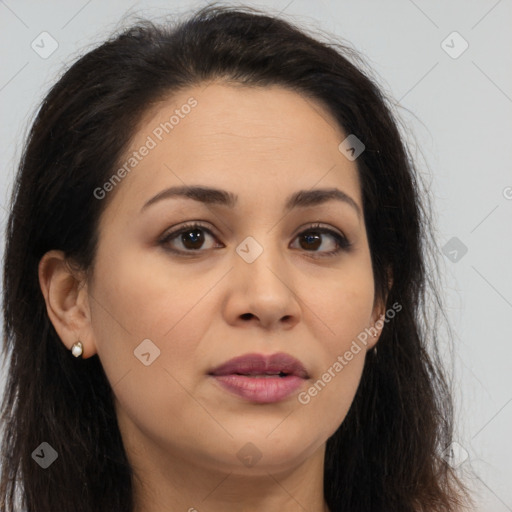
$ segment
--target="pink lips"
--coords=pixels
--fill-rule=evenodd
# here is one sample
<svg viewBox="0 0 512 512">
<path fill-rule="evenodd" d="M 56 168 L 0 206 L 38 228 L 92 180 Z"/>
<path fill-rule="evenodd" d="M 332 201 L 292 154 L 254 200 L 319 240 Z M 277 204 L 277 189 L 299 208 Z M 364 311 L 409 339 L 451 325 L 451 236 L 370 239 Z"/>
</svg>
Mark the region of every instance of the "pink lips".
<svg viewBox="0 0 512 512">
<path fill-rule="evenodd" d="M 268 356 L 254 353 L 238 357 L 230 360 L 208 373 L 227 390 L 250 401 L 260 403 L 272 403 L 282 400 L 298 389 L 309 376 L 303 365 L 296 359 L 286 353 L 279 353 Z"/>
</svg>

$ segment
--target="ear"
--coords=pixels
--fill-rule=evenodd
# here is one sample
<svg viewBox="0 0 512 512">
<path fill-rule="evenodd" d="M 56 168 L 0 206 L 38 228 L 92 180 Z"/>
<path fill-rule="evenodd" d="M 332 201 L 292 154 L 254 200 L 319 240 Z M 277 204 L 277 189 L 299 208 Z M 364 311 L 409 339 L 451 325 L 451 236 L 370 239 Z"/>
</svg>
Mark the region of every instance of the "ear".
<svg viewBox="0 0 512 512">
<path fill-rule="evenodd" d="M 70 351 L 74 342 L 81 341 L 83 345 L 83 358 L 88 358 L 96 353 L 96 346 L 93 335 L 85 274 L 73 269 L 70 263 L 62 251 L 53 250 L 46 253 L 40 261 L 38 270 L 39 282 L 46 304 L 48 316 L 61 340 Z"/>
<path fill-rule="evenodd" d="M 390 269 L 387 269 L 387 276 L 388 286 L 384 297 L 379 300 L 379 298 L 376 298 L 372 314 L 371 321 L 371 327 L 377 331 L 377 337 L 371 337 L 367 346 L 368 351 L 374 348 L 380 338 L 383 329 L 385 325 L 384 321 L 386 312 L 386 308 L 388 296 L 393 284 L 393 278 L 392 273 Z"/>
</svg>

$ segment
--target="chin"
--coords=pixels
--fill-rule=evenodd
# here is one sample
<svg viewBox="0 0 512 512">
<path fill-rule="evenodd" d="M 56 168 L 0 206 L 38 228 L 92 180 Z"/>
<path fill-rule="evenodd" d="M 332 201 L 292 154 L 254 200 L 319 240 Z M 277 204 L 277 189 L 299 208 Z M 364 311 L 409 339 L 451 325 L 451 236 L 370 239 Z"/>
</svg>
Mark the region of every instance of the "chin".
<svg viewBox="0 0 512 512">
<path fill-rule="evenodd" d="M 280 436 L 268 435 L 269 429 L 267 428 L 258 434 L 247 435 L 243 433 L 232 433 L 234 437 L 225 443 L 216 443 L 213 451 L 209 451 L 208 456 L 200 456 L 203 463 L 207 460 L 216 470 L 223 469 L 227 472 L 243 475 L 265 475 L 269 473 L 283 472 L 295 468 L 317 452 L 325 443 L 324 439 L 310 440 L 306 439 L 303 432 L 295 436 L 290 436 L 289 432 L 284 429 Z"/>
</svg>

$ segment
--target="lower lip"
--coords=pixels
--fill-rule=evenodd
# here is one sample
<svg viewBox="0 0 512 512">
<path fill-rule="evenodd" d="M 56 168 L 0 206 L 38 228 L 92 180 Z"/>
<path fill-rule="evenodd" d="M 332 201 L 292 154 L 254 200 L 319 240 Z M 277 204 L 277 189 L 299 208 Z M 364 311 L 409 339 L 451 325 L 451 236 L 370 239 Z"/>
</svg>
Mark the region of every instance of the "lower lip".
<svg viewBox="0 0 512 512">
<path fill-rule="evenodd" d="M 247 400 L 258 403 L 274 403 L 284 399 L 300 388 L 305 380 L 297 376 L 275 377 L 255 377 L 233 374 L 222 376 L 213 376 L 225 389 Z"/>
</svg>

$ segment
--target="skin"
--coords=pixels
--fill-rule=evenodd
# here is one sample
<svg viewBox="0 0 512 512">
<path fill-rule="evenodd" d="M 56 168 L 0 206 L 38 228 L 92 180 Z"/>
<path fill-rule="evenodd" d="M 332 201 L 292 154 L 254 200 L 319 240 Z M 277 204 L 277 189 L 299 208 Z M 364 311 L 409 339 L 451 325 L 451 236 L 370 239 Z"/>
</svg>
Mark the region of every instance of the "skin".
<svg viewBox="0 0 512 512">
<path fill-rule="evenodd" d="M 216 366 L 240 354 L 287 352 L 301 361 L 310 375 L 299 391 L 307 390 L 348 350 L 359 333 L 374 325 L 384 310 L 374 296 L 374 282 L 364 221 L 350 205 L 336 201 L 283 213 L 285 198 L 299 190 L 336 187 L 351 196 L 362 211 L 362 200 L 356 165 L 337 149 L 346 136 L 322 105 L 280 87 L 250 88 L 214 82 L 185 90 L 146 111 L 126 156 L 143 145 L 154 129 L 192 96 L 199 102 L 104 199 L 110 201 L 100 221 L 98 250 L 90 277 L 70 271 L 61 252 L 52 250 L 40 261 L 39 276 L 49 316 L 67 349 L 80 338 L 84 346 L 84 358 L 98 354 L 115 393 L 117 417 L 127 453 L 135 473 L 136 512 L 190 511 L 209 512 L 237 510 L 243 501 L 245 511 L 296 511 L 299 505 L 311 512 L 327 511 L 323 496 L 323 467 L 326 441 L 344 420 L 360 381 L 366 354 L 379 339 L 369 336 L 367 345 L 306 405 L 299 403 L 297 393 L 276 404 L 255 404 L 224 391 L 207 373 Z M 206 205 L 187 198 L 164 199 L 140 211 L 145 202 L 169 186 L 201 184 L 227 190 L 239 195 L 237 206 Z M 165 246 L 158 241 L 164 233 L 177 230 L 189 221 L 201 221 L 213 234 L 203 231 L 204 245 L 190 257 L 175 255 L 168 248 L 192 252 L 179 235 Z M 324 233 L 318 246 L 298 236 L 316 222 L 348 237 L 352 249 L 324 259 L 317 255 L 337 248 L 334 237 Z M 250 265 L 234 250 L 250 235 L 264 250 Z M 147 338 L 159 348 L 161 354 L 146 367 L 133 352 Z M 251 467 L 244 465 L 236 454 L 250 441 L 261 458 Z"/>
</svg>

